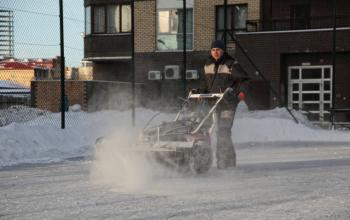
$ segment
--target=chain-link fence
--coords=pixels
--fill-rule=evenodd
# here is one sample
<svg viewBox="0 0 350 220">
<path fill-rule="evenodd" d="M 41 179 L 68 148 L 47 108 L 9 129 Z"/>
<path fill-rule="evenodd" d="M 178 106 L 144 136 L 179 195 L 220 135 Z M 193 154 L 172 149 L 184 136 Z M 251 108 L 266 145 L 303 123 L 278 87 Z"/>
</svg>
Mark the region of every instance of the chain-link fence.
<svg viewBox="0 0 350 220">
<path fill-rule="evenodd" d="M 228 38 L 228 53 L 235 55 L 235 48 L 232 44 L 232 40 L 227 33 L 244 30 L 244 19 L 236 24 L 229 19 L 224 22 L 224 12 L 228 17 L 235 13 L 247 19 L 247 10 L 254 6 L 245 4 L 232 7 L 225 11 L 223 5 L 218 6 L 209 0 L 202 3 L 208 6 L 196 12 L 195 5 L 199 3 L 193 0 L 183 1 L 112 1 L 65 0 L 63 7 L 65 75 L 65 97 L 61 97 L 61 82 L 60 31 L 59 1 L 48 0 L 19 1 L 19 0 L 0 2 L 0 9 L 5 12 L 4 21 L 6 28 L 1 30 L 7 34 L 8 52 L 1 57 L 2 72 L 0 78 L 6 88 L 26 92 L 18 94 L 6 94 L 0 91 L 0 95 L 4 98 L 1 104 L 3 125 L 13 121 L 11 112 L 23 110 L 25 106 L 34 108 L 33 112 L 38 111 L 37 115 L 43 115 L 41 111 L 58 113 L 77 103 L 83 110 L 90 111 L 105 109 L 129 109 L 134 101 L 132 97 L 132 82 L 136 82 L 136 103 L 149 107 L 172 109 L 181 106 L 181 97 L 185 97 L 191 88 L 198 88 L 201 74 L 212 40 Z M 51 121 L 58 126 L 62 123 L 59 119 Z M 196 40 L 195 36 L 203 36 Z M 66 106 L 62 110 L 62 103 Z M 226 21 L 227 27 L 223 26 Z M 68 117 L 67 122 L 72 119 Z"/>
<path fill-rule="evenodd" d="M 59 114 L 60 110 L 60 82 L 61 71 L 60 44 L 60 30 L 59 1 L 55 0 L 41 0 L 25 1 L 16 0 L 12 1 L 0 1 L 0 120 L 0 126 L 15 122 L 27 121 L 47 113 L 52 113 L 56 117 L 42 117 L 42 120 L 46 120 L 56 126 L 60 126 Z M 83 0 L 78 0 L 72 1 L 64 1 L 64 10 L 63 17 L 64 31 L 65 79 L 71 80 L 91 79 L 85 75 L 79 79 L 79 69 L 83 55 L 84 9 L 84 4 Z M 73 99 L 72 105 L 75 99 L 82 99 L 81 97 L 77 98 L 84 91 L 78 83 L 71 82 L 66 85 L 67 95 L 65 99 L 68 108 L 70 99 Z M 70 117 L 67 117 L 67 124 L 72 123 Z M 83 103 L 76 102 L 76 104 L 83 106 Z"/>
</svg>

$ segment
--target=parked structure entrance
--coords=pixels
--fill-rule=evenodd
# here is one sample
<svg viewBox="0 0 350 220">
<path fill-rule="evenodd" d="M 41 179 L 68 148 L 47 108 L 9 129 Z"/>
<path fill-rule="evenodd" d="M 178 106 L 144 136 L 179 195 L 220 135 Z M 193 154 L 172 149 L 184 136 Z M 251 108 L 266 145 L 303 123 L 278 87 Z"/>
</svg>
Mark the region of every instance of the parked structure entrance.
<svg viewBox="0 0 350 220">
<path fill-rule="evenodd" d="M 331 65 L 323 65 L 319 66 L 288 66 L 288 107 L 294 109 L 301 110 L 310 120 L 320 124 L 324 125 L 329 123 L 330 115 L 330 110 L 332 106 L 332 76 L 333 71 Z"/>
</svg>

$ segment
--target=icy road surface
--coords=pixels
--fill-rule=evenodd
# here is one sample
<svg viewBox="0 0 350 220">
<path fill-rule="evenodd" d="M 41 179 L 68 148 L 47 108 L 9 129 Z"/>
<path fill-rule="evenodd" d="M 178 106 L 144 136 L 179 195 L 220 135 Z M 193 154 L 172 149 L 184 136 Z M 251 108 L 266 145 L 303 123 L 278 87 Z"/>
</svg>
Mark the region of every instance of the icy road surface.
<svg viewBox="0 0 350 220">
<path fill-rule="evenodd" d="M 148 184 L 136 190 L 131 190 L 94 183 L 90 178 L 90 168 L 92 163 L 88 161 L 67 162 L 58 164 L 44 165 L 19 166 L 0 170 L 0 219 L 137 219 L 253 219 L 266 219 L 270 220 L 293 219 L 318 220 L 329 219 L 350 219 L 350 146 L 342 145 L 337 146 L 302 144 L 273 144 L 276 146 L 266 145 L 239 146 L 237 150 L 239 167 L 225 171 L 214 168 L 207 174 L 198 176 L 178 175 L 159 176 L 155 178 Z"/>
</svg>

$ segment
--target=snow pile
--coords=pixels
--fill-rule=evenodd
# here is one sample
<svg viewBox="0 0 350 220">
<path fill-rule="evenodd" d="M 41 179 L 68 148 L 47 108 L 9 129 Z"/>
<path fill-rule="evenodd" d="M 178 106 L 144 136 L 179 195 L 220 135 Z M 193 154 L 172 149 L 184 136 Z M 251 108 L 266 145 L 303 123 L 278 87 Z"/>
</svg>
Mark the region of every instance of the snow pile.
<svg viewBox="0 0 350 220">
<path fill-rule="evenodd" d="M 132 131 L 131 115 L 130 111 L 119 112 L 117 111 L 103 111 L 92 113 L 88 113 L 80 111 L 70 111 L 66 113 L 66 129 L 60 129 L 61 113 L 47 113 L 33 119 L 33 120 L 21 123 L 14 122 L 11 124 L 0 128 L 0 167 L 26 163 L 40 163 L 57 162 L 68 158 L 79 157 L 83 157 L 92 155 L 92 147 L 98 137 L 115 135 L 119 130 L 128 131 Z M 137 109 L 138 120 L 136 124 L 136 128 L 142 128 L 152 116 L 156 112 L 144 109 Z M 164 116 L 160 115 L 159 120 L 164 120 Z M 166 114 L 165 118 L 170 116 Z M 21 121 L 21 117 L 17 117 Z"/>
<path fill-rule="evenodd" d="M 83 157 L 92 155 L 92 147 L 98 137 L 105 136 L 123 137 L 123 134 L 133 134 L 128 137 L 137 140 L 137 134 L 147 123 L 152 116 L 158 112 L 141 108 L 136 109 L 136 124 L 134 129 L 132 125 L 131 111 L 103 111 L 91 113 L 80 111 L 77 105 L 66 114 L 66 129 L 60 129 L 61 113 L 39 112 L 30 112 L 33 110 L 26 108 L 20 108 L 12 111 L 18 116 L 17 121 L 6 126 L 0 127 L 0 167 L 18 164 L 29 163 L 44 163 L 63 160 L 68 158 L 77 157 Z M 349 132 L 343 131 L 332 131 L 318 128 L 313 126 L 299 113 L 296 114 L 302 123 L 296 124 L 285 109 L 275 109 L 267 111 L 256 111 L 248 112 L 241 106 L 236 115 L 232 133 L 234 143 L 298 142 L 350 142 L 350 137 Z M 164 120 L 172 120 L 175 116 L 171 114 L 162 113 L 156 117 L 152 124 L 156 124 Z M 27 121 L 30 118 L 34 119 Z"/>
<path fill-rule="evenodd" d="M 349 132 L 343 131 L 338 131 L 323 129 L 315 126 L 301 113 L 293 110 L 293 114 L 298 119 L 299 123 L 295 122 L 292 117 L 285 108 L 276 108 L 271 110 L 261 111 L 246 111 L 244 108 L 237 111 L 234 126 L 233 124 L 232 134 L 234 142 L 238 143 L 257 142 L 335 142 L 350 142 L 350 137 Z"/>
<path fill-rule="evenodd" d="M 20 105 L 15 105 L 5 109 L 0 109 L 0 127 L 3 126 L 10 124 L 13 122 L 22 122 L 29 121 L 43 115 L 47 115 L 50 113 L 47 111 Z"/>
</svg>

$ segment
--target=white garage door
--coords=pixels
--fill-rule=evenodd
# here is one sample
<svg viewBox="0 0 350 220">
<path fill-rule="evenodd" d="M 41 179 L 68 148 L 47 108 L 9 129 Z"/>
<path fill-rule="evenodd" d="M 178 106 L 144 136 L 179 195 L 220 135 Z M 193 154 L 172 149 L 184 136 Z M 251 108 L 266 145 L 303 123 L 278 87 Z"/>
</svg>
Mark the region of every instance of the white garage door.
<svg viewBox="0 0 350 220">
<path fill-rule="evenodd" d="M 328 123 L 330 115 L 330 110 L 332 103 L 332 66 L 328 65 L 322 66 L 292 66 L 288 67 L 288 107 L 293 109 L 302 110 L 303 113 L 307 115 L 310 120 L 324 124 Z"/>
</svg>

